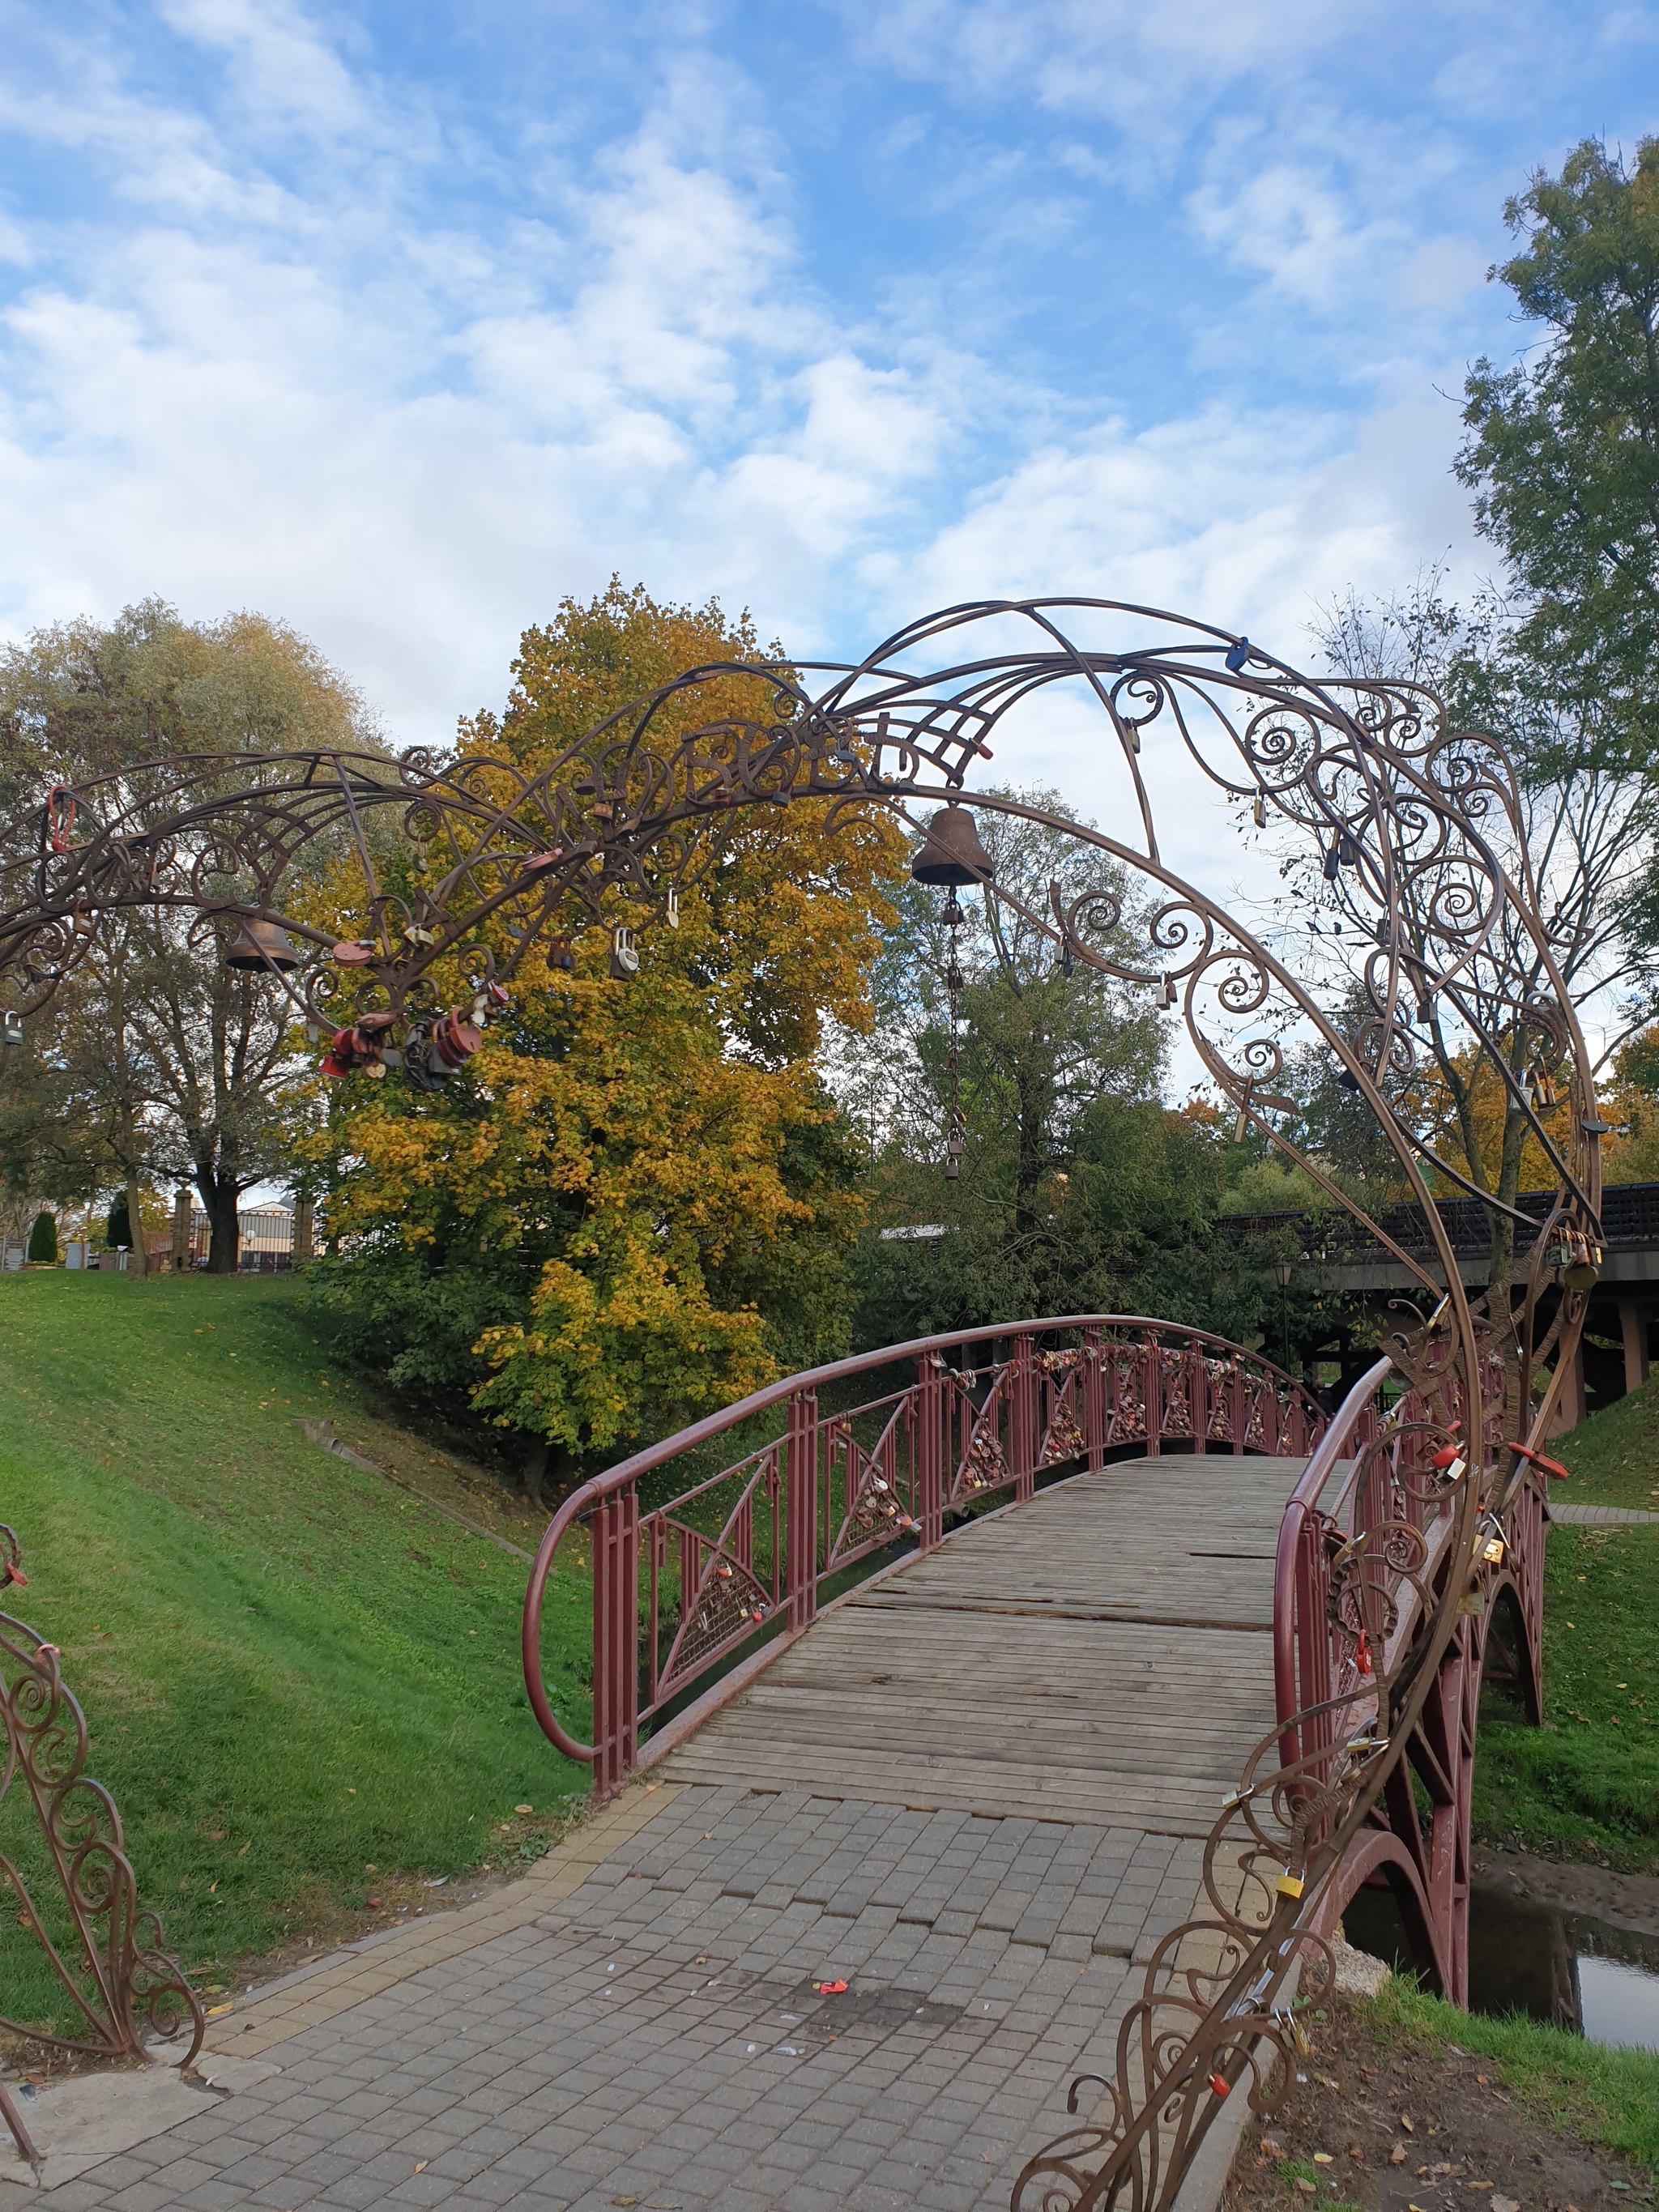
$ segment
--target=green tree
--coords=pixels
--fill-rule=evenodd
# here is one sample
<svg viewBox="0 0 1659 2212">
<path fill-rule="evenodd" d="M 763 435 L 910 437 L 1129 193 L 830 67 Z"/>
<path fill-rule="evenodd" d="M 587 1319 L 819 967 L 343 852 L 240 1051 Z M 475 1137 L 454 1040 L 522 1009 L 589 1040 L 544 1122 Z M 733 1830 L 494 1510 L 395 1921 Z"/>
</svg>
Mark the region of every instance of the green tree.
<svg viewBox="0 0 1659 2212">
<path fill-rule="evenodd" d="M 996 872 L 987 890 L 961 893 L 958 1097 L 966 1127 L 959 1179 L 942 1174 L 951 1098 L 945 893 L 909 884 L 878 974 L 878 1024 L 867 1042 L 847 1042 L 837 1054 L 837 1083 L 878 1158 L 873 1224 L 861 1243 L 860 1340 L 871 1345 L 959 1326 L 1073 1310 L 1138 1310 L 1237 1332 L 1252 1325 L 1259 1286 L 1218 1245 L 1215 1226 L 1232 1152 L 1212 1112 L 1169 1109 L 1160 1097 L 1166 1038 L 1159 1015 L 1084 962 L 1067 963 L 1020 909 L 1044 912 L 1055 884 L 1065 903 L 1094 894 L 1108 913 L 1129 896 L 1117 865 L 1067 830 L 981 808 L 975 819 Z M 1069 811 L 1056 793 L 1010 793 L 1063 819 Z M 1110 928 L 1093 939 L 1107 949 L 1116 934 Z M 920 1228 L 943 1233 L 881 1235 Z"/>
<path fill-rule="evenodd" d="M 1464 418 L 1470 432 L 1455 465 L 1462 481 L 1474 491 L 1478 526 L 1501 550 L 1521 617 L 1515 645 L 1556 701 L 1576 708 L 1575 723 L 1619 757 L 1659 757 L 1659 137 L 1641 141 L 1633 168 L 1593 138 L 1581 143 L 1554 179 L 1540 169 L 1504 212 L 1523 249 L 1490 273 L 1514 293 L 1522 319 L 1544 327 L 1544 343 L 1532 361 L 1503 368 L 1483 356 L 1468 373 Z"/>
<path fill-rule="evenodd" d="M 285 1001 L 268 978 L 227 970 L 222 941 L 169 915 L 137 910 L 101 922 L 93 945 L 50 1009 L 28 1023 L 30 1048 L 0 1074 L 0 1171 L 11 1186 L 70 1195 L 119 1182 L 138 1229 L 140 1183 L 150 1177 L 194 1183 L 212 1228 L 210 1268 L 228 1273 L 238 1265 L 238 1200 L 250 1186 L 286 1173 L 309 1097 Z M 21 850 L 38 833 L 40 799 L 48 784 L 112 778 L 100 804 L 111 811 L 137 789 L 142 763 L 179 752 L 237 758 L 252 752 L 334 746 L 361 750 L 380 746 L 379 732 L 359 693 L 294 630 L 252 613 L 194 625 L 156 599 L 127 608 L 110 624 L 82 619 L 40 630 L 0 655 L 0 806 Z M 144 1271 L 142 1232 L 132 1243 L 134 1267 Z"/>
<path fill-rule="evenodd" d="M 30 1262 L 56 1264 L 58 1257 L 56 1220 L 53 1214 L 44 1209 L 37 1214 L 32 1227 L 27 1249 L 27 1258 Z"/>
</svg>

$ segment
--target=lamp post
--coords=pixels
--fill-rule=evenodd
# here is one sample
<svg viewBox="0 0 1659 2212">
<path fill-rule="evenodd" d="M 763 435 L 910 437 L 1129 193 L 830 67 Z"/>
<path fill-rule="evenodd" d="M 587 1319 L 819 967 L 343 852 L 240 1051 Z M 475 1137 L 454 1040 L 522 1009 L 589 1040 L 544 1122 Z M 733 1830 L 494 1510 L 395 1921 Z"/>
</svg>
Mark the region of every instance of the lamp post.
<svg viewBox="0 0 1659 2212">
<path fill-rule="evenodd" d="M 1274 1272 L 1280 1292 L 1281 1304 L 1281 1365 L 1288 1370 L 1288 1291 L 1292 1273 L 1292 1261 L 1286 1256 L 1280 1256 L 1274 1261 Z"/>
</svg>

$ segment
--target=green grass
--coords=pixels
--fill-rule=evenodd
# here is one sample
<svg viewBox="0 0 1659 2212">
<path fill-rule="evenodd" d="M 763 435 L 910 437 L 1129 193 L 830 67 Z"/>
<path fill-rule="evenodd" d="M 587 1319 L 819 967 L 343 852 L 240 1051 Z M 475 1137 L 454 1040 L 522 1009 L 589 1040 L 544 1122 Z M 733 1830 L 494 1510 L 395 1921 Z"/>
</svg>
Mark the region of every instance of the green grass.
<svg viewBox="0 0 1659 2212">
<path fill-rule="evenodd" d="M 1550 1531 L 1547 1554 L 1544 1660 L 1546 1726 L 1540 1732 L 1488 1719 L 1482 1723 L 1475 1772 L 1474 1819 L 1478 1833 L 1557 1857 L 1591 1851 L 1626 1870 L 1659 1866 L 1659 1526 L 1590 1529 L 1557 1523 Z M 1553 1498 L 1659 1510 L 1659 1383 L 1657 1379 L 1583 1423 L 1552 1449 L 1571 1470 L 1571 1480 L 1550 1484 Z"/>
<path fill-rule="evenodd" d="M 435 1489 L 445 1478 L 415 1437 L 370 1418 L 323 1352 L 291 1279 L 128 1279 L 63 1273 L 0 1278 L 0 1514 L 19 1530 L 30 1583 L 6 1601 L 62 1654 L 63 1672 L 90 1723 L 90 1771 L 114 1793 L 143 1902 L 163 1912 L 167 1945 L 207 1979 L 313 1927 L 325 1931 L 399 1878 L 450 1876 L 503 1849 L 498 1826 L 521 1802 L 543 1812 L 588 1787 L 589 1772 L 555 1754 L 529 1716 L 516 1649 L 526 1567 L 370 1472 L 354 1469 L 300 1436 L 297 1416 L 331 1413 L 351 1442 Z M 582 1727 L 590 1583 L 569 1549 L 548 1604 L 550 1673 Z M 44 2008 L 11 1913 L 0 1914 L 0 2011 L 39 2019 Z M 29 1826 L 15 1784 L 0 1808 L 0 1848 L 16 1851 Z"/>
<path fill-rule="evenodd" d="M 1454 2043 L 1463 2051 L 1492 2058 L 1519 2101 L 1547 2124 L 1650 2170 L 1659 2165 L 1659 2054 L 1641 2049 L 1612 2047 L 1516 2013 L 1502 2019 L 1467 2013 L 1396 1977 L 1385 1983 L 1375 1997 L 1358 2001 L 1360 2012 L 1384 2040 Z"/>
</svg>

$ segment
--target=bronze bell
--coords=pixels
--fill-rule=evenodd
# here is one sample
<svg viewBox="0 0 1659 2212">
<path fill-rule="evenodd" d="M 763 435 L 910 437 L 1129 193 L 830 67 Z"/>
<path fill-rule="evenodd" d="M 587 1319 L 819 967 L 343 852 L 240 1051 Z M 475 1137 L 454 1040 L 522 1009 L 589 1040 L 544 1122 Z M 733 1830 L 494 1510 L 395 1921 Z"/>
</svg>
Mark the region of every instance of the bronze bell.
<svg viewBox="0 0 1659 2212">
<path fill-rule="evenodd" d="M 961 886 L 988 883 L 994 875 L 994 865 L 981 842 L 973 816 L 965 807 L 953 801 L 935 814 L 927 826 L 922 844 L 911 861 L 912 879 L 921 884 Z"/>
<path fill-rule="evenodd" d="M 254 972 L 289 971 L 301 965 L 301 956 L 295 951 L 283 928 L 278 923 L 246 915 L 241 918 L 240 933 L 226 951 L 226 966 L 234 970 Z"/>
</svg>

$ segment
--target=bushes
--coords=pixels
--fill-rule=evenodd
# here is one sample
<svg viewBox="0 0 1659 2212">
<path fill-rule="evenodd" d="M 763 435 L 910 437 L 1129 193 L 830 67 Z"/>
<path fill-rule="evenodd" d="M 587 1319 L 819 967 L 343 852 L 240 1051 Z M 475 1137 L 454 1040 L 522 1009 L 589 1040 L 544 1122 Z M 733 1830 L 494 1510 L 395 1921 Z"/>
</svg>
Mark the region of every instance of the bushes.
<svg viewBox="0 0 1659 2212">
<path fill-rule="evenodd" d="M 37 1216 L 32 1227 L 27 1248 L 27 1258 L 29 1263 L 57 1264 L 59 1256 L 55 1216 L 43 1209 Z"/>
</svg>

